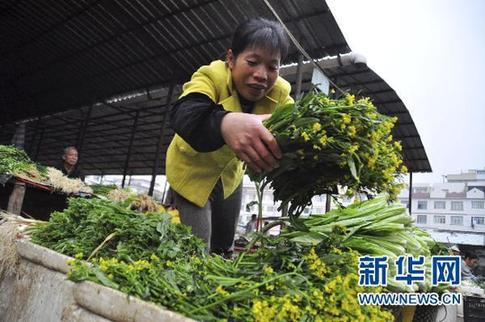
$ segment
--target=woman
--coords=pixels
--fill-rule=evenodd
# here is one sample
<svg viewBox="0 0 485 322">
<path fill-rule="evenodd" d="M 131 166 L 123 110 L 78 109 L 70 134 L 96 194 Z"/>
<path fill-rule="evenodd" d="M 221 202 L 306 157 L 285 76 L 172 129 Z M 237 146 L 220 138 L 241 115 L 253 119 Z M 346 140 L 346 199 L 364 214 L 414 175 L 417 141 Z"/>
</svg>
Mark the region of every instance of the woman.
<svg viewBox="0 0 485 322">
<path fill-rule="evenodd" d="M 229 255 L 232 250 L 233 240 L 241 206 L 242 180 L 244 172 L 243 162 L 256 171 L 269 170 L 277 167 L 281 152 L 275 139 L 269 131 L 263 126 L 262 121 L 270 116 L 277 104 L 285 104 L 293 101 L 289 95 L 290 84 L 278 76 L 280 63 L 286 56 L 289 44 L 283 29 L 279 23 L 260 18 L 249 20 L 238 26 L 234 34 L 231 48 L 227 50 L 226 62 L 214 61 L 209 65 L 201 67 L 183 87 L 182 95 L 173 107 L 171 113 L 172 126 L 176 133 L 167 151 L 166 171 L 168 180 L 174 192 L 175 203 L 180 213 L 181 222 L 191 226 L 194 234 L 204 240 L 212 252 Z"/>
</svg>

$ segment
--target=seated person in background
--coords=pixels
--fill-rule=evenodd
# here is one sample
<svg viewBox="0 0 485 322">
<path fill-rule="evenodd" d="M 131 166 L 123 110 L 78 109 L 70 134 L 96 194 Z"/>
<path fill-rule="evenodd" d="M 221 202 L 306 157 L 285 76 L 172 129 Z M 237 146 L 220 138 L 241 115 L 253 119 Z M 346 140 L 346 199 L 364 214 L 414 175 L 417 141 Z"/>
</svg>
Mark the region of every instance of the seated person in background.
<svg viewBox="0 0 485 322">
<path fill-rule="evenodd" d="M 472 253 L 466 253 L 464 254 L 462 262 L 461 272 L 462 276 L 462 280 L 469 280 L 476 281 L 477 277 L 473 274 L 472 270 L 474 270 L 478 265 L 479 259 L 477 255 Z"/>
<path fill-rule="evenodd" d="M 75 146 L 69 146 L 64 149 L 62 160 L 62 164 L 59 169 L 69 178 L 78 178 L 84 181 L 84 176 L 82 172 L 79 168 L 77 164 L 78 160 L 78 152 Z"/>
<path fill-rule="evenodd" d="M 257 220 L 257 216 L 256 214 L 252 214 L 250 221 L 246 224 L 245 231 L 246 229 L 246 234 L 252 232 L 256 231 L 257 229 L 258 222 Z"/>
</svg>

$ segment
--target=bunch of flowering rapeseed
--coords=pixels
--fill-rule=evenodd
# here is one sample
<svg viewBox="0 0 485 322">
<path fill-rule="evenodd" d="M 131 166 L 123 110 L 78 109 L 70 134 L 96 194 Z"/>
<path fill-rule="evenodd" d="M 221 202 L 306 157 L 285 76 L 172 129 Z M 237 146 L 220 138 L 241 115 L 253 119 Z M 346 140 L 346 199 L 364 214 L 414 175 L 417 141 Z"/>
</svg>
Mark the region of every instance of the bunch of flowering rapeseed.
<svg viewBox="0 0 485 322">
<path fill-rule="evenodd" d="M 369 98 L 356 99 L 353 95 L 347 94 L 341 99 L 332 99 L 321 93 L 311 92 L 295 103 L 278 107 L 273 114 L 264 124 L 276 138 L 283 152 L 280 167 L 268 172 L 256 173 L 250 170 L 248 173 L 252 180 L 259 182 L 263 187 L 270 184 L 274 191 L 274 199 L 282 201 L 282 206 L 287 205 L 291 202 L 289 213 L 295 215 L 300 214 L 313 196 L 328 193 L 336 193 L 338 185 L 346 187 L 349 195 L 358 192 L 378 193 L 387 192 L 392 197 L 396 196 L 402 185 L 395 180 L 408 171 L 402 161 L 400 153 L 402 149 L 400 142 L 394 141 L 391 132 L 397 118 L 379 114 Z"/>
</svg>

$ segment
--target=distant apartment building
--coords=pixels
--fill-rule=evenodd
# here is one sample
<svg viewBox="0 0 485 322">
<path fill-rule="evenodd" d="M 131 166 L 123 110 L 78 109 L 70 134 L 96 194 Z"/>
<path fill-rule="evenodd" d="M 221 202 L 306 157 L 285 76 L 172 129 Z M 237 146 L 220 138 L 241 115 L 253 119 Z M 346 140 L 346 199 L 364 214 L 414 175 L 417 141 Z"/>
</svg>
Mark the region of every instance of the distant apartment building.
<svg viewBox="0 0 485 322">
<path fill-rule="evenodd" d="M 435 239 L 441 242 L 481 246 L 485 246 L 485 170 L 470 170 L 469 172 L 460 174 L 450 174 L 445 177 L 447 182 L 431 184 L 417 184 L 413 186 L 411 213 L 418 226 L 430 232 Z M 405 190 L 400 194 L 399 198 L 407 207 L 409 190 Z"/>
</svg>

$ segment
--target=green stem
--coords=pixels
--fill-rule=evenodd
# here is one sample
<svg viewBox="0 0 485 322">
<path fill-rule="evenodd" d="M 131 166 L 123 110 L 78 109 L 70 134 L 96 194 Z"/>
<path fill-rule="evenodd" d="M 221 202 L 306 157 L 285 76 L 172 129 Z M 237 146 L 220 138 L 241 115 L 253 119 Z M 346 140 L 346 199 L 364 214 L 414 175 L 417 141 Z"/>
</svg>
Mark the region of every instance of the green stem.
<svg viewBox="0 0 485 322">
<path fill-rule="evenodd" d="M 113 232 L 105 238 L 101 244 L 91 253 L 87 259 L 87 261 L 88 261 L 109 241 L 116 236 L 116 232 Z"/>
<path fill-rule="evenodd" d="M 262 227 L 262 219 L 263 211 L 262 207 L 263 207 L 262 203 L 263 199 L 263 193 L 264 187 L 261 187 L 260 183 L 259 182 L 255 182 L 257 200 L 258 202 L 258 222 L 257 231 L 259 231 Z"/>
<path fill-rule="evenodd" d="M 189 314 L 192 314 L 198 311 L 206 309 L 212 307 L 221 303 L 249 292 L 273 281 L 287 276 L 296 275 L 301 275 L 295 272 L 292 272 L 288 273 L 276 276 L 265 281 L 260 283 L 258 283 L 241 291 L 235 292 L 224 298 L 217 301 L 198 308 L 189 312 Z"/>
<path fill-rule="evenodd" d="M 273 222 L 269 224 L 262 228 L 261 234 L 258 235 L 253 238 L 250 243 L 246 246 L 246 250 L 248 251 L 252 249 L 257 241 L 268 231 L 272 228 L 276 226 L 285 224 L 287 222 L 285 221 L 289 219 L 288 217 L 281 217 L 281 219 Z"/>
</svg>

